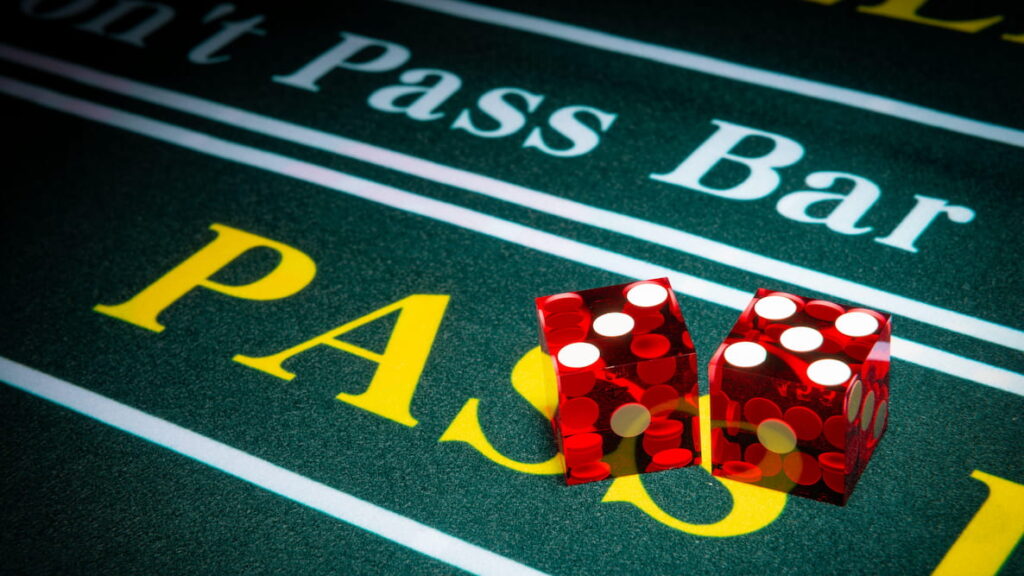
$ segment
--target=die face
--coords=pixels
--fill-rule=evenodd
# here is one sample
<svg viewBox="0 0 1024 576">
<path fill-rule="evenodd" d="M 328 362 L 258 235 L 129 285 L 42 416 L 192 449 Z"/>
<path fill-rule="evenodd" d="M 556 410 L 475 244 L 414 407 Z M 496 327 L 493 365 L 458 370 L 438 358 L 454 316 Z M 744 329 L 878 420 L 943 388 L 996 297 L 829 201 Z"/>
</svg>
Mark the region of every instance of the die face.
<svg viewBox="0 0 1024 576">
<path fill-rule="evenodd" d="M 699 446 L 692 431 L 697 425 L 697 377 L 696 356 L 686 326 L 666 278 L 556 295 L 537 299 L 542 345 L 552 358 L 558 383 L 558 404 L 553 423 L 566 464 L 567 483 L 574 484 L 630 474 L 664 470 L 691 464 Z"/>
<path fill-rule="evenodd" d="M 848 436 L 851 441 L 850 458 L 855 460 L 851 467 L 855 474 L 854 479 L 862 472 L 880 440 L 884 435 L 888 424 L 889 390 L 889 332 L 892 326 L 885 326 L 886 331 L 865 362 L 861 375 L 863 390 L 861 402 L 854 402 L 854 398 L 849 398 L 847 416 L 852 420 Z"/>
<path fill-rule="evenodd" d="M 662 358 L 611 367 L 562 374 L 555 424 L 562 434 L 569 434 L 613 429 L 612 418 L 616 410 L 622 405 L 634 403 L 644 406 L 653 421 L 662 418 L 692 416 L 696 415 L 697 396 L 696 363 L 695 355 Z"/>
<path fill-rule="evenodd" d="M 842 503 L 848 493 L 845 484 L 847 433 L 850 428 L 843 413 L 843 397 L 838 390 L 817 390 L 801 383 L 739 370 L 724 366 L 719 368 L 719 379 L 711 385 L 712 431 L 712 474 L 752 483 L 802 496 Z"/>
<path fill-rule="evenodd" d="M 680 370 L 672 379 L 653 385 L 631 381 L 618 376 L 603 380 L 599 379 L 590 394 L 566 399 L 560 403 L 554 419 L 556 434 L 563 438 L 562 452 L 565 457 L 567 482 L 573 484 L 632 474 L 666 470 L 691 464 L 699 455 L 698 395 L 694 367 L 690 362 L 695 356 L 674 358 Z M 591 477 L 596 473 L 590 465 L 578 471 L 576 467 L 602 461 L 606 474 L 600 477 Z M 617 367 L 625 373 L 641 372 L 643 363 Z"/>
<path fill-rule="evenodd" d="M 836 504 L 844 504 L 886 428 L 889 396 L 888 378 L 891 317 L 881 313 L 760 289 L 756 294 L 709 365 L 712 420 L 712 473 Z"/>
<path fill-rule="evenodd" d="M 536 300 L 541 332 L 541 341 L 545 351 L 555 357 L 566 345 L 583 342 L 591 344 L 600 349 L 600 360 L 606 366 L 632 363 L 648 359 L 694 354 L 694 347 L 668 279 L 658 279 L 541 297 Z M 573 368 L 562 364 L 561 368 Z"/>
</svg>

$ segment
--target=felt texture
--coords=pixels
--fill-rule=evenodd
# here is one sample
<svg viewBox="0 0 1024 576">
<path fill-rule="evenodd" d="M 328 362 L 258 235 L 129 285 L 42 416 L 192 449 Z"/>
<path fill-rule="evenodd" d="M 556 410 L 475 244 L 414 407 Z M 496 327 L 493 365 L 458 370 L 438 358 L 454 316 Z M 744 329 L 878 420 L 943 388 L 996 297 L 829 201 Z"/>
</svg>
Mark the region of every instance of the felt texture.
<svg viewBox="0 0 1024 576">
<path fill-rule="evenodd" d="M 973 470 L 1024 483 L 1022 398 L 903 361 L 893 361 L 890 427 L 846 508 L 790 497 L 780 517 L 760 531 L 732 538 L 702 538 L 662 525 L 627 503 L 602 503 L 608 482 L 566 488 L 560 475 L 525 475 L 493 463 L 465 443 L 437 441 L 469 399 L 479 398 L 479 420 L 492 446 L 511 459 L 540 463 L 556 453 L 549 425 L 510 385 L 511 368 L 537 344 L 533 297 L 626 282 L 627 278 L 340 193 L 3 97 L 8 152 L 0 227 L 0 355 L 79 385 L 533 567 L 554 574 L 715 574 L 930 573 L 988 495 Z M 1018 148 L 664 65 L 388 3 L 340 3 L 331 7 L 240 4 L 238 15 L 267 14 L 267 36 L 237 43 L 230 62 L 200 68 L 183 57 L 201 35 L 199 6 L 180 6 L 177 22 L 141 49 L 74 29 L 74 21 L 29 19 L 12 4 L 0 9 L 3 41 L 63 59 L 682 229 L 739 247 L 1019 329 L 1021 325 L 1021 152 Z M 1 388 L 0 571 L 12 573 L 446 574 L 454 568 L 5 385 Z M 1001 65 L 1019 45 L 863 15 L 851 9 L 777 0 L 772 2 L 683 3 L 665 11 L 647 5 L 522 3 L 526 12 L 889 96 L 1010 126 L 1024 125 L 1003 84 L 1022 81 Z M 228 127 L 3 62 L 0 73 L 66 93 L 297 158 L 520 223 L 753 293 L 761 285 L 808 295 L 827 295 L 403 174 Z M 231 361 L 236 353 L 261 357 L 284 349 L 413 294 L 447 294 L 451 299 L 411 406 L 418 425 L 404 426 L 335 399 L 364 390 L 375 370 L 373 362 L 324 347 L 302 354 L 286 365 L 297 377 L 288 382 Z M 159 316 L 167 330 L 154 333 L 93 311 L 94 305 L 122 303 L 213 239 L 213 222 L 237 228 L 301 249 L 318 264 L 314 282 L 292 297 L 266 302 L 243 301 L 198 289 Z M 439 121 L 421 122 L 371 109 L 365 101 L 375 89 L 398 82 L 398 73 L 330 72 L 316 93 L 274 83 L 337 42 L 340 30 L 401 43 L 413 52 L 409 67 L 449 69 L 464 82 Z M 737 202 L 654 181 L 649 174 L 669 171 L 714 132 L 714 118 L 782 134 L 804 145 L 804 160 L 783 172 L 779 191 L 761 201 Z M 583 103 L 619 115 L 594 152 L 578 158 L 555 158 L 522 146 L 527 132 L 491 141 L 449 128 L 456 115 L 490 88 L 512 85 L 547 96 L 527 126 L 539 126 L 559 107 Z M 862 223 L 875 231 L 850 237 L 782 218 L 774 208 L 781 194 L 802 189 L 809 172 L 846 171 L 876 181 L 884 194 Z M 689 468 L 644 476 L 646 490 L 664 511 L 687 523 L 713 523 L 730 512 L 732 498 L 704 469 Z M 914 194 L 941 197 L 976 210 L 974 224 L 937 223 L 912 254 L 871 241 L 893 229 L 914 205 Z M 894 309 L 896 335 L 1017 372 L 1024 370 L 1020 352 L 900 317 Z M 734 322 L 737 311 L 680 294 L 681 306 L 697 347 L 705 394 L 707 361 Z M 244 283 L 267 273 L 277 262 L 270 251 L 254 251 L 217 275 L 223 283 Z M 345 338 L 371 350 L 384 350 L 392 325 L 384 319 Z M 1017 549 L 1003 569 L 1024 574 L 1024 555 Z"/>
</svg>

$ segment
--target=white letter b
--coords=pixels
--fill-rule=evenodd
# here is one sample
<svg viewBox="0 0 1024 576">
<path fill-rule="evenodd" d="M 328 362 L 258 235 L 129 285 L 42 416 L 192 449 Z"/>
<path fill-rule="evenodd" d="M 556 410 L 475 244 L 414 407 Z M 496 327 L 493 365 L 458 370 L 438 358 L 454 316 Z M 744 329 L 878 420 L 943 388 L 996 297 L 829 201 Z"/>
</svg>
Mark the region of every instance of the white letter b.
<svg viewBox="0 0 1024 576">
<path fill-rule="evenodd" d="M 650 178 L 713 195 L 735 200 L 756 200 L 771 194 L 781 182 L 776 169 L 792 165 L 802 158 L 804 150 L 798 142 L 780 135 L 718 120 L 712 120 L 719 129 L 688 157 L 672 172 L 664 174 L 650 174 Z M 749 170 L 747 177 L 737 184 L 728 188 L 710 187 L 700 183 L 704 176 L 723 160 L 741 164 Z M 766 154 L 753 157 L 734 154 L 732 150 L 744 140 L 752 135 L 770 139 L 774 145 Z"/>
</svg>

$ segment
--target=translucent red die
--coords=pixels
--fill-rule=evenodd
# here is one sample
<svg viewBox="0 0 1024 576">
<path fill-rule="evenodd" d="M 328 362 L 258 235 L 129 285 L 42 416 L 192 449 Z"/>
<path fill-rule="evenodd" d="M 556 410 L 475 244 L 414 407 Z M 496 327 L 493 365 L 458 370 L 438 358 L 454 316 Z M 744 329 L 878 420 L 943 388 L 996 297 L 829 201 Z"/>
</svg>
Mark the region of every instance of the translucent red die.
<svg viewBox="0 0 1024 576">
<path fill-rule="evenodd" d="M 664 278 L 537 298 L 536 303 L 540 326 L 541 347 L 552 359 L 557 380 L 558 406 L 552 421 L 565 463 L 567 484 L 578 484 L 617 476 L 666 470 L 699 463 L 697 363 L 693 344 L 669 281 Z"/>
<path fill-rule="evenodd" d="M 891 315 L 760 288 L 711 360 L 709 367 L 713 474 L 844 506 L 888 425 Z"/>
</svg>

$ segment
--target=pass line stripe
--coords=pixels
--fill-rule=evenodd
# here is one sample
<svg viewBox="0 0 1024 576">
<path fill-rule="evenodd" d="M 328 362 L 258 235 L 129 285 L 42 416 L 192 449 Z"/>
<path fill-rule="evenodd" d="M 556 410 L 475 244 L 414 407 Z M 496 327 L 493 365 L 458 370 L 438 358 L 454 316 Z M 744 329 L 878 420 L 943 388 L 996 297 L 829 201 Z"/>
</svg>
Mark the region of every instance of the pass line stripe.
<svg viewBox="0 0 1024 576">
<path fill-rule="evenodd" d="M 49 401 L 192 459 L 274 493 L 455 567 L 474 573 L 500 576 L 526 574 L 540 576 L 544 573 L 411 519 L 281 467 L 215 440 L 76 385 L 49 375 L 6 358 L 0 357 L 0 379 L 15 388 Z"/>
<path fill-rule="evenodd" d="M 128 79 L 0 43 L 0 58 L 84 84 L 246 130 L 365 162 L 587 225 L 659 245 L 758 275 L 775 279 L 878 309 L 896 312 L 903 317 L 1024 352 L 1024 332 L 1005 326 L 741 249 L 680 230 L 489 177 L 222 104 Z"/>
<path fill-rule="evenodd" d="M 635 279 L 668 277 L 677 292 L 737 310 L 743 310 L 751 295 L 738 289 L 479 212 L 283 155 L 221 139 L 204 133 L 67 95 L 0 75 L 0 92 L 49 108 L 118 128 L 197 152 L 316 185 L 515 244 L 581 264 Z M 894 357 L 928 368 L 1024 397 L 1024 375 L 893 336 L 891 352 Z"/>
<path fill-rule="evenodd" d="M 600 50 L 638 58 L 758 86 L 829 102 L 1017 147 L 1024 147 L 1024 131 L 987 122 L 980 121 L 891 98 L 741 64 L 688 51 L 636 40 L 604 32 L 511 11 L 455 0 L 391 0 L 394 2 L 463 19 L 530 33 Z"/>
</svg>

